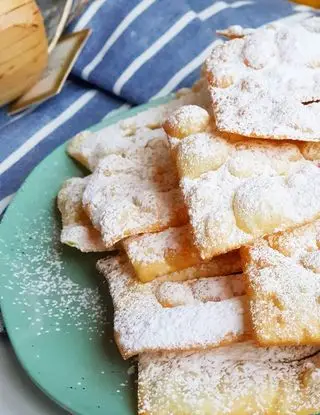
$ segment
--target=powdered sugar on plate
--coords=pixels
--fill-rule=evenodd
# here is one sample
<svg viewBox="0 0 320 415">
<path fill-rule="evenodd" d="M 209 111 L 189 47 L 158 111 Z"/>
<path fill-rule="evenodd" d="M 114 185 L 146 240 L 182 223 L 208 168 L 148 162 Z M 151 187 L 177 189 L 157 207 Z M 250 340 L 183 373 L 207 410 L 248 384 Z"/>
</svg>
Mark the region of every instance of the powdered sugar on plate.
<svg viewBox="0 0 320 415">
<path fill-rule="evenodd" d="M 13 304 L 21 314 L 21 318 L 25 320 L 25 325 L 35 328 L 38 336 L 54 333 L 66 335 L 71 330 L 85 331 L 89 335 L 103 335 L 106 318 L 106 310 L 103 304 L 97 287 L 89 287 L 77 282 L 71 279 L 65 267 L 67 265 L 64 261 L 62 246 L 59 240 L 59 229 L 55 222 L 42 218 L 41 214 L 28 225 L 29 233 L 21 233 L 18 229 L 14 231 L 19 242 L 19 246 L 24 246 L 22 250 L 16 250 L 16 245 L 13 241 L 9 249 L 15 251 L 15 256 L 1 253 L 3 260 L 10 264 L 11 276 L 3 285 L 5 291 L 1 295 L 6 296 L 6 290 L 14 292 Z"/>
</svg>

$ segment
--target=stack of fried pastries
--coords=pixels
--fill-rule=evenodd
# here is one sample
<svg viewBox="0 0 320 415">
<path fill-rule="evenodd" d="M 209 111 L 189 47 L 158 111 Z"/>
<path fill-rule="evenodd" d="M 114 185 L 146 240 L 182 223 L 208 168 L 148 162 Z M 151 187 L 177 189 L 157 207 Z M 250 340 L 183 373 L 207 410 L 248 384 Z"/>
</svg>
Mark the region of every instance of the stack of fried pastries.
<svg viewBox="0 0 320 415">
<path fill-rule="evenodd" d="M 320 18 L 312 17 L 289 26 L 271 25 L 255 30 L 229 29 L 220 32 L 229 39 L 214 49 L 204 64 L 201 79 L 189 90 L 182 90 L 171 102 L 134 114 L 95 133 L 84 132 L 73 138 L 68 147 L 69 154 L 91 171 L 89 177 L 68 179 L 59 192 L 58 203 L 63 225 L 60 241 L 86 252 L 117 250 L 117 253 L 98 261 L 97 268 L 107 280 L 113 302 L 115 340 L 124 359 L 139 355 L 138 396 L 139 415 L 310 414 L 320 411 L 320 278 L 320 155 Z"/>
</svg>

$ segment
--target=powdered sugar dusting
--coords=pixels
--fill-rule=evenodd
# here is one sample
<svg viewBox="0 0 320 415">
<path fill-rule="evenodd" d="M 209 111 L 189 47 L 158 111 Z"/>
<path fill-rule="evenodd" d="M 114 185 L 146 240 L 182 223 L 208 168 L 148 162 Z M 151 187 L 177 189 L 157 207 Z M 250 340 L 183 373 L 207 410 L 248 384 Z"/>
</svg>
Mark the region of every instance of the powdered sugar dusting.
<svg viewBox="0 0 320 415">
<path fill-rule="evenodd" d="M 227 91 L 221 90 L 215 90 L 211 88 L 213 102 L 216 109 L 215 113 L 218 128 L 222 131 L 230 132 L 243 135 L 249 137 L 254 137 L 272 139 L 293 139 L 318 142 L 320 135 L 320 103 L 315 103 L 312 105 L 304 105 L 297 101 L 289 101 L 286 96 L 280 95 L 276 95 L 269 90 L 265 90 L 262 84 L 257 81 L 252 87 L 252 90 L 248 90 L 244 79 L 241 95 L 235 85 L 228 88 L 228 97 L 224 96 Z M 253 102 L 258 103 L 253 107 Z"/>
<path fill-rule="evenodd" d="M 195 280 L 189 281 L 183 284 L 180 282 L 165 282 L 161 283 L 155 293 L 155 294 L 159 302 L 166 307 L 175 307 L 185 305 L 206 303 L 207 302 L 219 302 L 237 296 L 241 296 L 246 294 L 245 287 L 242 274 L 232 276 L 211 278 Z"/>
<path fill-rule="evenodd" d="M 123 242 L 123 246 L 134 269 L 138 278 L 142 281 L 150 281 L 155 278 L 160 276 L 178 271 L 185 270 L 183 273 L 177 273 L 182 278 L 190 279 L 187 268 L 192 267 L 195 271 L 189 273 L 196 277 L 206 277 L 203 273 L 206 267 L 208 270 L 208 275 L 213 276 L 230 274 L 241 271 L 240 257 L 237 252 L 231 252 L 225 255 L 213 258 L 211 263 L 204 263 L 200 256 L 199 252 L 193 243 L 193 238 L 189 224 L 181 227 L 171 228 L 167 229 L 161 232 L 133 237 L 127 239 Z M 171 278 L 175 279 L 177 275 L 173 274 Z M 200 263 L 202 267 L 199 267 Z"/>
<path fill-rule="evenodd" d="M 247 332 L 244 303 L 244 297 L 233 297 L 233 291 L 236 287 L 230 282 L 234 279 L 239 280 L 238 276 L 219 277 L 224 280 L 229 291 L 222 294 L 221 289 L 222 280 L 208 279 L 207 283 L 216 284 L 216 296 L 212 287 L 210 299 L 202 297 L 201 281 L 176 283 L 181 293 L 191 289 L 194 300 L 193 304 L 177 305 L 177 294 L 170 292 L 168 285 L 160 287 L 167 282 L 156 280 L 145 284 L 137 282 L 132 275 L 132 269 L 125 259 L 120 257 L 115 257 L 99 261 L 98 268 L 104 275 L 108 282 L 115 309 L 114 326 L 116 339 L 122 355 L 126 358 L 144 351 L 194 349 L 213 347 L 243 339 Z M 223 301 L 219 301 L 220 298 L 229 298 Z M 179 299 L 183 301 L 183 294 Z"/>
<path fill-rule="evenodd" d="M 72 142 L 69 150 L 76 158 L 84 160 L 92 168 L 96 168 L 83 194 L 83 205 L 95 228 L 101 232 L 103 240 L 107 248 L 111 248 L 115 243 L 126 237 L 143 233 L 160 231 L 169 227 L 182 225 L 187 222 L 187 214 L 178 185 L 178 179 L 175 166 L 171 159 L 166 136 L 161 126 L 153 124 L 156 113 L 158 118 L 164 121 L 164 115 L 183 104 L 193 102 L 205 105 L 206 99 L 203 87 L 198 91 L 189 93 L 170 103 L 142 113 L 103 130 L 103 135 L 89 142 L 86 136 L 79 145 L 77 137 Z M 124 125 L 131 131 L 125 136 L 136 142 L 134 146 L 120 146 L 122 151 L 114 150 L 108 139 L 108 134 L 113 128 L 122 130 Z M 113 136 L 112 142 L 122 142 L 123 132 L 119 132 Z M 87 148 L 86 152 L 81 148 L 82 144 Z M 95 161 L 88 161 L 92 156 Z"/>
<path fill-rule="evenodd" d="M 98 252 L 107 250 L 103 242 L 100 234 L 92 225 L 82 206 L 82 200 L 83 192 L 89 180 L 89 176 L 84 178 L 72 178 L 65 181 L 58 194 L 57 201 L 58 207 L 60 211 L 63 225 L 60 238 L 61 242 L 67 245 L 75 247 L 83 252 Z"/>
<path fill-rule="evenodd" d="M 320 214 L 320 170 L 310 161 L 305 160 L 297 144 L 267 140 L 249 140 L 238 136 L 222 137 L 212 126 L 212 131 L 192 135 L 176 143 L 174 151 L 181 180 L 180 184 L 188 210 L 196 245 L 204 259 L 229 251 L 252 241 L 257 237 L 300 225 L 318 218 Z M 209 147 L 207 140 L 212 142 L 212 150 L 204 159 L 202 146 Z"/>
<path fill-rule="evenodd" d="M 23 250 L 17 250 L 14 241 L 10 247 L 15 252 L 15 256 L 2 253 L 3 260 L 9 263 L 12 271 L 11 276 L 4 285 L 4 290 L 14 291 L 16 295 L 13 300 L 13 306 L 17 306 L 17 312 L 21 312 L 21 318 L 26 320 L 25 324 L 32 326 L 38 330 L 38 336 L 54 332 L 58 335 L 60 331 L 66 336 L 70 330 L 86 331 L 89 335 L 98 334 L 102 337 L 106 321 L 106 311 L 101 301 L 98 289 L 84 286 L 70 279 L 69 274 L 65 269 L 62 249 L 59 239 L 59 230 L 54 222 L 49 223 L 40 214 L 29 227 L 30 233 L 22 233 L 18 230 L 14 230 L 19 240 L 19 246 L 23 246 Z M 46 324 L 42 324 L 45 319 Z"/>
<path fill-rule="evenodd" d="M 152 140 L 163 136 L 162 123 L 171 113 L 182 105 L 195 104 L 202 106 L 208 106 L 208 93 L 204 85 L 200 85 L 200 87 L 195 87 L 194 91 L 190 89 L 168 103 L 151 108 L 104 128 L 99 131 L 92 133 L 88 131 L 82 132 L 73 138 L 68 147 L 68 153 L 91 170 L 92 172 L 104 157 L 114 154 L 121 155 L 136 151 L 137 149 L 144 148 L 147 143 Z"/>
<path fill-rule="evenodd" d="M 240 344 L 229 347 L 225 347 L 199 353 L 161 354 L 142 354 L 139 359 L 139 386 L 138 395 L 139 413 L 156 415 L 162 413 L 179 413 L 202 414 L 209 408 L 211 415 L 240 413 L 247 414 L 283 414 L 294 415 L 298 413 L 314 413 L 319 409 L 320 403 L 319 391 L 320 381 L 319 375 L 320 359 L 318 355 L 299 361 L 289 363 L 281 362 L 281 358 L 276 356 L 281 348 L 264 349 L 258 349 L 249 343 Z M 293 357 L 298 357 L 291 348 L 283 348 L 289 355 L 291 350 Z"/>
<path fill-rule="evenodd" d="M 146 264 L 156 262 L 163 262 L 167 256 L 172 253 L 178 254 L 181 251 L 188 250 L 188 254 L 196 256 L 197 251 L 191 252 L 192 246 L 192 237 L 189 225 L 179 227 L 171 228 L 158 233 L 148 234 L 130 238 L 124 241 L 124 246 L 131 262 L 141 262 Z M 195 259 L 201 262 L 200 256 Z"/>
<path fill-rule="evenodd" d="M 187 219 L 186 211 L 178 185 L 178 179 L 175 167 L 170 157 L 170 153 L 166 138 L 162 137 L 149 143 L 146 147 L 126 156 L 112 155 L 104 158 L 91 177 L 83 195 L 83 205 L 93 224 L 101 232 L 105 245 L 109 248 L 125 237 L 142 233 L 159 231 L 170 226 L 178 226 L 186 223 Z"/>
<path fill-rule="evenodd" d="M 173 282 L 165 282 L 160 285 L 157 292 L 156 291 L 156 296 L 160 304 L 166 307 L 175 307 L 187 305 L 194 304 L 196 301 L 191 288 L 189 285 L 182 285 L 181 283 Z"/>
<path fill-rule="evenodd" d="M 164 128 L 166 132 L 169 136 L 178 138 L 182 138 L 191 134 L 194 134 L 205 130 L 208 125 L 210 120 L 208 112 L 203 108 L 197 105 L 183 105 L 175 111 L 172 115 L 168 117 L 164 124 Z"/>
<path fill-rule="evenodd" d="M 320 17 L 314 17 L 308 20 L 297 22 L 291 26 L 277 25 L 271 25 L 258 29 L 242 38 L 237 38 L 216 47 L 206 62 L 206 74 L 209 82 L 212 86 L 211 93 L 217 126 L 220 130 L 254 137 L 318 141 L 320 136 L 320 104 L 303 105 L 320 99 L 320 55 L 319 48 L 315 47 L 320 42 Z"/>
<path fill-rule="evenodd" d="M 244 259 L 246 263 L 246 273 L 250 287 L 251 299 L 251 312 L 255 331 L 260 342 L 264 344 L 270 344 L 293 343 L 297 344 L 320 343 L 320 308 L 319 304 L 320 294 L 320 281 L 318 277 L 320 260 L 319 242 L 320 238 L 320 221 L 280 234 L 272 236 L 255 243 L 252 247 L 244 249 Z"/>
</svg>

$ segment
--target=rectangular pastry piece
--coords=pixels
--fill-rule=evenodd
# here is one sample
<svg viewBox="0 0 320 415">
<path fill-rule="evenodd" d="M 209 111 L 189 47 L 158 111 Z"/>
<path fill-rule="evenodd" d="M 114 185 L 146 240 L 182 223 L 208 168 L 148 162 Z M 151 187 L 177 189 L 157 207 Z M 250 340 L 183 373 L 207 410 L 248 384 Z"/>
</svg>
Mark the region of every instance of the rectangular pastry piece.
<svg viewBox="0 0 320 415">
<path fill-rule="evenodd" d="M 251 246 L 241 248 L 244 269 L 248 285 L 248 293 L 250 301 L 250 311 L 254 335 L 259 343 L 263 345 L 284 344 L 320 344 L 320 220 L 296 229 L 270 236 L 256 242 Z"/>
<path fill-rule="evenodd" d="M 205 109 L 192 105 L 182 107 L 170 116 L 164 125 L 170 140 L 180 179 L 180 185 L 188 211 L 196 245 L 203 259 L 209 259 L 216 255 L 230 251 L 253 241 L 259 237 L 299 226 L 317 219 L 320 215 L 320 170 L 312 159 L 319 154 L 311 148 L 304 147 L 305 155 L 301 152 L 299 144 L 291 141 L 260 140 L 219 133 L 216 129 L 214 122 Z"/>
<path fill-rule="evenodd" d="M 196 352 L 143 354 L 139 356 L 138 403 L 138 415 L 164 415 L 173 414 L 194 415 L 198 414 L 223 415 L 229 414 L 250 415 L 307 415 L 319 412 L 320 406 L 320 354 L 312 347 L 295 348 L 287 347 L 258 348 L 251 344 L 244 342 L 208 351 Z"/>
<path fill-rule="evenodd" d="M 205 103 L 205 93 L 200 85 L 198 92 L 192 91 L 167 104 L 147 110 L 110 126 L 98 132 L 92 133 L 87 132 L 73 139 L 69 146 L 69 153 L 90 169 L 94 171 L 83 194 L 83 206 L 94 226 L 101 234 L 105 245 L 108 249 L 124 238 L 143 233 L 160 231 L 169 227 L 182 225 L 187 222 L 187 214 L 178 185 L 178 179 L 175 166 L 171 158 L 166 136 L 161 126 L 165 115 L 185 102 L 192 102 Z"/>
<path fill-rule="evenodd" d="M 169 227 L 182 225 L 187 222 L 187 213 L 178 184 L 178 178 L 174 164 L 171 159 L 167 141 L 164 136 L 149 142 L 145 147 L 138 150 L 134 154 L 126 155 L 113 154 L 105 157 L 92 174 L 83 193 L 83 206 L 96 229 L 100 230 L 105 246 L 110 247 L 124 238 L 142 233 L 160 231 Z"/>
<path fill-rule="evenodd" d="M 174 351 L 189 349 L 194 350 L 217 346 L 243 340 L 249 335 L 246 319 L 246 305 L 245 290 L 242 275 L 236 274 L 229 276 L 184 281 L 167 281 L 165 276 L 148 283 L 138 282 L 134 277 L 133 269 L 125 257 L 113 257 L 98 261 L 97 268 L 104 275 L 108 282 L 114 307 L 114 326 L 116 342 L 123 357 L 127 358 L 143 352 L 152 352 L 165 350 Z"/>
<path fill-rule="evenodd" d="M 238 29 L 239 35 L 235 38 L 215 47 L 206 61 L 204 72 L 208 80 L 213 110 L 218 130 L 230 133 L 230 132 L 256 138 L 277 139 L 291 139 L 320 142 L 320 102 L 320 63 L 320 17 L 312 17 L 289 25 L 271 24 L 250 32 L 242 32 Z"/>
<path fill-rule="evenodd" d="M 141 235 L 129 238 L 123 241 L 123 247 L 135 271 L 136 277 L 143 282 L 148 282 L 162 275 L 174 273 L 178 277 L 184 280 L 192 278 L 197 278 L 209 276 L 213 277 L 241 272 L 240 256 L 238 251 L 233 251 L 226 254 L 215 257 L 210 261 L 206 262 L 201 259 L 200 254 L 194 244 L 192 235 L 190 225 L 180 226 L 182 227 L 169 228 L 161 232 Z"/>
<path fill-rule="evenodd" d="M 195 102 L 204 104 L 208 97 L 201 81 L 194 89 L 167 103 L 144 111 L 106 127 L 96 132 L 84 131 L 75 136 L 68 145 L 68 154 L 93 172 L 102 159 L 109 156 L 111 162 L 118 158 L 129 158 L 127 169 L 122 170 L 126 173 L 138 157 L 135 152 L 142 149 L 155 139 L 166 141 L 166 136 L 161 126 L 164 119 L 172 111 L 184 103 Z M 88 216 L 82 207 L 82 195 L 90 178 L 75 178 L 66 181 L 58 195 L 58 207 L 62 216 L 63 227 L 61 235 L 61 242 L 86 252 L 107 250 L 105 243 L 101 239 L 100 232 L 94 228 Z M 120 185 L 128 183 L 127 177 L 119 178 Z M 168 159 L 170 156 L 167 150 L 163 148 L 162 156 Z M 173 164 L 169 162 L 169 174 L 174 168 Z M 143 168 L 140 163 L 136 170 Z M 113 171 L 113 174 L 121 173 Z M 111 249 L 112 244 L 108 243 Z M 98 229 L 101 224 L 97 224 Z"/>
<path fill-rule="evenodd" d="M 65 244 L 76 248 L 83 252 L 94 252 L 107 251 L 107 249 L 98 230 L 94 228 L 89 218 L 83 209 L 82 204 L 82 198 L 83 192 L 87 184 L 89 177 L 82 178 L 72 178 L 65 181 L 58 194 L 57 201 L 58 207 L 61 214 L 62 222 L 62 229 L 60 237 L 61 242 Z"/>
<path fill-rule="evenodd" d="M 144 148 L 149 142 L 155 139 L 164 138 L 165 134 L 162 128 L 162 124 L 167 117 L 175 110 L 183 105 L 190 104 L 195 104 L 206 107 L 209 107 L 209 98 L 206 86 L 204 80 L 200 80 L 195 84 L 193 88 L 180 93 L 176 98 L 167 103 L 150 108 L 128 117 L 94 132 L 88 131 L 84 131 L 76 135 L 70 142 L 68 146 L 68 154 L 85 166 L 91 171 L 95 170 L 101 160 L 105 157 L 114 154 L 120 155 L 133 153 L 138 149 Z"/>
</svg>

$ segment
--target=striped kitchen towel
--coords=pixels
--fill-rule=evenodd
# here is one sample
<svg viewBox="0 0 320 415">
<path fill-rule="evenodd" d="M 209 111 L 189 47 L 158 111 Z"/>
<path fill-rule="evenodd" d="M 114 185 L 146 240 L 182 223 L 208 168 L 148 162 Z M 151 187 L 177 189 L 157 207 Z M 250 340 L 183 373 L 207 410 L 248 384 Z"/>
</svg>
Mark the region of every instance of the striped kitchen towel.
<svg viewBox="0 0 320 415">
<path fill-rule="evenodd" d="M 119 111 L 169 93 L 178 88 L 189 86 L 199 77 L 199 68 L 210 50 L 217 40 L 215 31 L 233 24 L 239 24 L 245 27 L 256 27 L 278 19 L 294 19 L 310 16 L 314 11 L 304 6 L 296 5 L 285 0 L 227 0 L 223 1 L 201 0 L 96 0 L 90 2 L 82 14 L 67 30 L 75 31 L 88 27 L 92 28 L 93 32 L 78 60 L 68 81 L 63 90 L 58 96 L 35 108 L 30 109 L 13 117 L 9 117 L 4 110 L 0 110 L 0 216 L 5 209 L 27 175 L 52 150 L 80 131 L 96 123 L 114 111 Z"/>
</svg>

